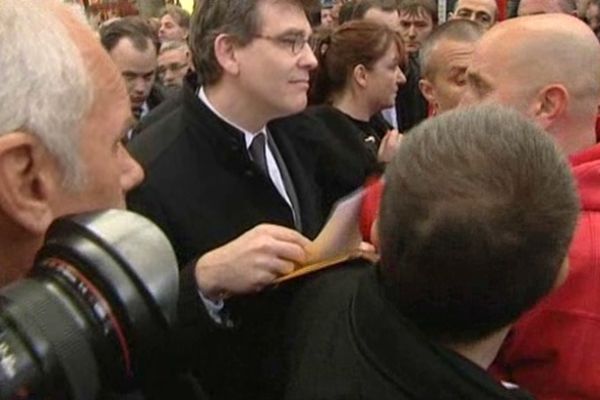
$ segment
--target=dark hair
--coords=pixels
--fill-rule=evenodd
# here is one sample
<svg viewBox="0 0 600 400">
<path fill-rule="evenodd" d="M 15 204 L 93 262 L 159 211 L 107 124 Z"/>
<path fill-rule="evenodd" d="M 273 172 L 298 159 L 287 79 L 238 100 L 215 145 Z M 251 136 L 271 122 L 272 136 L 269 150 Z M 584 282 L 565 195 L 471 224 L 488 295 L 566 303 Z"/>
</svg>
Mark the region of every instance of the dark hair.
<svg viewBox="0 0 600 400">
<path fill-rule="evenodd" d="M 353 19 L 354 8 L 356 4 L 356 0 L 351 0 L 347 2 L 342 4 L 339 10 L 338 18 L 338 22 L 340 25 Z"/>
<path fill-rule="evenodd" d="M 427 14 L 430 16 L 434 26 L 438 25 L 438 17 L 436 4 L 434 0 L 403 0 L 400 4 L 397 11 L 401 14 L 403 13 L 409 16 L 418 16 L 423 14 Z"/>
<path fill-rule="evenodd" d="M 385 173 L 386 184 L 381 206 L 379 227 L 382 281 L 385 294 L 400 312 L 432 339 L 447 344 L 465 344 L 481 339 L 509 324 L 551 290 L 568 249 L 578 214 L 579 203 L 567 163 L 547 134 L 540 128 L 516 112 L 496 106 L 481 106 L 451 111 L 423 122 L 409 133 Z"/>
<path fill-rule="evenodd" d="M 354 5 L 351 19 L 362 19 L 369 10 L 373 8 L 377 8 L 387 12 L 398 11 L 398 5 L 396 0 L 357 0 Z"/>
<path fill-rule="evenodd" d="M 475 42 L 481 38 L 485 31 L 481 25 L 473 21 L 464 19 L 454 19 L 446 22 L 437 27 L 433 31 L 423 43 L 419 52 L 419 60 L 421 75 L 423 77 L 431 77 L 435 72 L 431 64 L 430 59 L 433 48 L 442 40 L 448 40 L 460 42 Z"/>
<path fill-rule="evenodd" d="M 135 48 L 140 51 L 145 51 L 148 47 L 148 41 L 150 41 L 158 52 L 158 40 L 149 23 L 143 18 L 136 16 L 130 16 L 118 19 L 102 26 L 99 31 L 101 44 L 109 53 L 118 44 L 121 39 L 126 38 L 130 40 Z"/>
<path fill-rule="evenodd" d="M 331 31 L 323 33 L 316 45 L 315 54 L 319 62 L 318 67 L 311 73 L 311 84 L 308 95 L 310 104 L 321 104 L 329 101 L 332 94 L 344 88 L 354 67 L 361 64 L 368 68 L 372 67 L 375 62 L 381 58 L 392 45 L 396 46 L 401 60 L 405 59 L 404 49 L 401 38 L 397 32 L 382 24 L 363 20 L 355 20 L 343 24 Z"/>
<path fill-rule="evenodd" d="M 192 15 L 190 38 L 190 45 L 194 63 L 199 76 L 205 84 L 212 84 L 219 80 L 223 71 L 216 58 L 214 44 L 218 35 L 226 33 L 233 36 L 241 46 L 247 45 L 259 31 L 260 23 L 258 9 L 258 4 L 267 0 L 202 0 Z M 314 4 L 314 0 L 284 0 L 297 5 L 306 11 Z"/>
<path fill-rule="evenodd" d="M 178 6 L 169 4 L 162 9 L 160 13 L 160 18 L 166 15 L 170 15 L 173 19 L 180 27 L 188 29 L 190 25 L 190 15 L 187 11 L 182 8 Z"/>
</svg>

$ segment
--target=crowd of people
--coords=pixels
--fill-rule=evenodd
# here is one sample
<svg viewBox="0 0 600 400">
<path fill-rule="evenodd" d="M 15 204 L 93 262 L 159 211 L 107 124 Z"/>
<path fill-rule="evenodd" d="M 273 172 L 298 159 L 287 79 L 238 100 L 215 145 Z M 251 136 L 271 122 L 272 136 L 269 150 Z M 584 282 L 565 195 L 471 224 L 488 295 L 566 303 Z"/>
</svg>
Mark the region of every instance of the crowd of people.
<svg viewBox="0 0 600 400">
<path fill-rule="evenodd" d="M 199 0 L 192 16 L 177 6 L 167 6 L 154 24 L 139 16 L 108 20 L 95 33 L 82 18 L 56 0 L 1 0 L 0 9 L 0 288 L 26 277 L 50 223 L 63 215 L 110 207 L 127 208 L 148 218 L 164 232 L 176 253 L 180 274 L 177 323 L 170 339 L 169 355 L 162 376 L 139 376 L 128 394 L 104 387 L 100 398 L 155 399 L 600 399 L 600 159 L 596 129 L 600 99 L 599 0 L 522 0 L 510 4 L 516 15 L 502 22 L 496 0 L 456 0 L 443 21 L 433 0 L 322 0 L 316 10 L 311 0 Z M 361 190 L 375 202 L 371 212 L 352 216 L 371 229 L 349 259 L 319 272 L 280 283 L 279 279 L 314 261 L 312 246 L 338 201 Z M 363 187 L 375 178 L 382 193 Z"/>
</svg>

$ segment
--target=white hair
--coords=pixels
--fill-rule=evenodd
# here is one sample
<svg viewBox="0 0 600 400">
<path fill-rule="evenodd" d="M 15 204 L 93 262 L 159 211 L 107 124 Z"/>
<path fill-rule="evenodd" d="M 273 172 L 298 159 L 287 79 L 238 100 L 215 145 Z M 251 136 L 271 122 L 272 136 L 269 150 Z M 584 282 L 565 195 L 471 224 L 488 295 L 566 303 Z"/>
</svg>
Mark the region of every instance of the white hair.
<svg viewBox="0 0 600 400">
<path fill-rule="evenodd" d="M 48 1 L 36 0 L 0 0 L 0 121 L 0 135 L 20 131 L 36 136 L 57 160 L 63 174 L 63 186 L 73 188 L 81 185 L 84 179 L 82 171 L 79 150 L 79 142 L 82 123 L 91 106 L 93 98 L 93 87 L 81 54 L 61 21 L 56 14 L 48 5 Z"/>
</svg>

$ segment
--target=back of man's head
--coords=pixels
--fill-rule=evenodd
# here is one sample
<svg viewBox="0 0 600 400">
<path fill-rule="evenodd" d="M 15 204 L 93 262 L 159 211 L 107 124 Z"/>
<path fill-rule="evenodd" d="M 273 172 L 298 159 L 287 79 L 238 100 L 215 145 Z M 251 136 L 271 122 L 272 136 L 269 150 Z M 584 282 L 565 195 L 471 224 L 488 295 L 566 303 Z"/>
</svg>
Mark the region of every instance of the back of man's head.
<svg viewBox="0 0 600 400">
<path fill-rule="evenodd" d="M 466 344 L 478 341 L 509 325 L 553 287 L 568 249 L 579 209 L 571 175 L 566 162 L 552 142 L 543 131 L 516 112 L 494 106 L 453 111 L 422 123 L 408 135 L 386 171 L 386 185 L 381 205 L 379 230 L 382 276 L 386 294 L 401 314 L 410 320 L 431 339 L 446 344 Z"/>
</svg>

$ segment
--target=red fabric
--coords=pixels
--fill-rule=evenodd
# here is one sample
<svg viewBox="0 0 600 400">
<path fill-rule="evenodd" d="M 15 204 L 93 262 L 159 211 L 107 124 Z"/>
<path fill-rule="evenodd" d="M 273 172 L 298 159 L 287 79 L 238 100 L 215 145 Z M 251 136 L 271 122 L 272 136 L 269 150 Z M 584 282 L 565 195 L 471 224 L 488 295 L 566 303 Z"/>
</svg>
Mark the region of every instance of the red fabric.
<svg viewBox="0 0 600 400">
<path fill-rule="evenodd" d="M 383 179 L 379 177 L 368 180 L 365 186 L 366 190 L 361 204 L 360 225 L 360 230 L 364 241 L 371 242 L 371 228 L 375 219 L 378 215 L 381 198 L 383 191 Z"/>
<path fill-rule="evenodd" d="M 577 183 L 582 206 L 577 228 L 569 252 L 569 275 L 564 284 L 520 319 L 511 332 L 492 368 L 492 372 L 502 379 L 514 382 L 531 392 L 537 400 L 600 399 L 600 143 L 574 156 L 570 160 Z"/>
<path fill-rule="evenodd" d="M 502 21 L 506 19 L 507 5 L 507 0 L 496 0 L 498 9 L 498 21 Z"/>
</svg>

